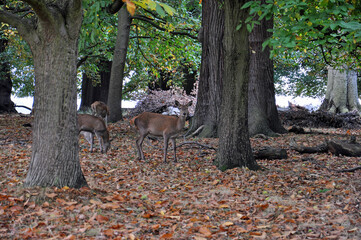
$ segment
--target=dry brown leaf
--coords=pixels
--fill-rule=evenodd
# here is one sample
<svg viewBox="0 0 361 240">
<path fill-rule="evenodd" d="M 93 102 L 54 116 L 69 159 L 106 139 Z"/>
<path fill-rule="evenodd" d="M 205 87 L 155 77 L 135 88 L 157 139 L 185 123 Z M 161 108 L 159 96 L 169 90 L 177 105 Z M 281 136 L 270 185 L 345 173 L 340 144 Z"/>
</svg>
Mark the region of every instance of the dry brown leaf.
<svg viewBox="0 0 361 240">
<path fill-rule="evenodd" d="M 207 227 L 200 227 L 199 230 L 200 233 L 207 237 L 209 237 L 213 234 L 212 233 Z"/>
</svg>

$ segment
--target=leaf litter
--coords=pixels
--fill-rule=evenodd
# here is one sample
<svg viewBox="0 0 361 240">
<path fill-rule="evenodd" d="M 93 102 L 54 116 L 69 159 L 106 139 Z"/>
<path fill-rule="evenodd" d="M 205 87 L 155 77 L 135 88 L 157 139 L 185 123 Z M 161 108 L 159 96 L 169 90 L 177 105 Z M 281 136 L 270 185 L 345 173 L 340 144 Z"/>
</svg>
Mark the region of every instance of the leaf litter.
<svg viewBox="0 0 361 240">
<path fill-rule="evenodd" d="M 256 172 L 241 167 L 221 172 L 212 164 L 217 154 L 212 150 L 199 148 L 189 145 L 185 145 L 177 149 L 178 163 L 173 163 L 172 154 L 168 153 L 168 163 L 163 163 L 163 151 L 144 144 L 145 161 L 138 161 L 135 146 L 136 133 L 126 121 L 109 125 L 113 148 L 105 156 L 96 148 L 92 154 L 88 150 L 89 146 L 84 139 L 80 137 L 80 160 L 89 188 L 74 189 L 68 188 L 23 188 L 23 184 L 28 168 L 31 155 L 31 128 L 22 126 L 31 122 L 31 117 L 21 117 L 17 115 L 0 115 L 1 134 L 0 139 L 0 239 L 206 239 L 361 239 L 361 171 L 342 173 L 335 171 L 361 165 L 360 159 L 355 157 L 335 156 L 329 153 L 307 154 L 299 154 L 289 147 L 290 140 L 296 138 L 298 142 L 308 145 L 317 145 L 329 137 L 344 139 L 350 134 L 358 136 L 359 130 L 348 131 L 341 129 L 316 129 L 326 134 L 285 134 L 280 137 L 264 139 L 252 138 L 251 142 L 254 149 L 270 146 L 287 149 L 288 156 L 287 160 L 260 160 L 256 161 L 267 170 Z M 194 139 L 202 144 L 217 148 L 217 139 Z M 153 141 L 152 144 L 162 147 L 162 142 Z M 310 157 L 314 161 L 304 161 Z M 178 145 L 183 141 L 179 138 Z"/>
</svg>

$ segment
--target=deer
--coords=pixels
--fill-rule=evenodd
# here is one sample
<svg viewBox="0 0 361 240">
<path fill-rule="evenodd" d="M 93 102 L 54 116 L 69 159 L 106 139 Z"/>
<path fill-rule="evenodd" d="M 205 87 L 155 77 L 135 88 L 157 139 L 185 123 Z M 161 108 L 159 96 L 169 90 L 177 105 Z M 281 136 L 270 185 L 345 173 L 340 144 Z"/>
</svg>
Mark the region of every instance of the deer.
<svg viewBox="0 0 361 240">
<path fill-rule="evenodd" d="M 162 136 L 164 139 L 164 163 L 168 162 L 167 161 L 167 153 L 169 138 L 172 142 L 174 151 L 174 162 L 177 162 L 176 153 L 176 136 L 181 132 L 185 125 L 189 112 L 188 107 L 192 106 L 192 100 L 188 103 L 183 105 L 176 101 L 175 102 L 175 106 L 180 109 L 179 117 L 175 116 L 169 116 L 156 113 L 145 112 L 135 117 L 131 120 L 131 124 L 134 124 L 139 133 L 139 137 L 136 141 L 136 145 L 138 153 L 138 160 L 145 160 L 142 148 L 142 144 L 145 137 L 149 134 L 156 136 Z"/>
<path fill-rule="evenodd" d="M 95 116 L 87 114 L 78 114 L 78 124 L 79 134 L 82 134 L 89 143 L 91 145 L 90 150 L 91 153 L 93 150 L 94 134 L 95 134 L 98 140 L 100 145 L 100 149 L 101 153 L 106 153 L 110 147 L 109 133 L 105 124 L 105 123 L 102 118 Z"/>
<path fill-rule="evenodd" d="M 109 115 L 109 109 L 107 105 L 104 102 L 100 101 L 95 101 L 95 102 L 91 104 L 91 107 L 93 115 L 100 117 L 104 120 L 106 125 L 107 125 L 107 119 Z"/>
</svg>

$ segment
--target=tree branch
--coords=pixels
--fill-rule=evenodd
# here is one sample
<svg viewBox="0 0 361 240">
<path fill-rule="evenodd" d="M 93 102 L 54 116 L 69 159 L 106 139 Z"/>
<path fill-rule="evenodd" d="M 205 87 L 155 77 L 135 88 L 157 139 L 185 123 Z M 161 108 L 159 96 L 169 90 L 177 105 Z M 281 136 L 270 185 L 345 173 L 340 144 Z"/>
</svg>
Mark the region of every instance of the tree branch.
<svg viewBox="0 0 361 240">
<path fill-rule="evenodd" d="M 114 2 L 112 4 L 108 5 L 107 10 L 107 11 L 109 14 L 113 14 L 117 13 L 124 4 L 125 3 L 121 0 L 114 0 Z"/>
<path fill-rule="evenodd" d="M 82 12 L 82 1 L 80 0 L 72 0 L 68 6 L 67 9 L 67 19 L 66 21 L 68 26 L 67 27 L 67 31 L 70 37 L 73 38 L 77 38 L 78 36 L 77 32 L 78 33 L 80 29 L 81 25 L 82 17 L 81 10 Z"/>
<path fill-rule="evenodd" d="M 329 63 L 326 58 L 323 47 L 321 44 L 320 46 L 323 58 L 326 64 L 329 65 Z"/>
<path fill-rule="evenodd" d="M 18 16 L 7 11 L 0 10 L 0 22 L 2 22 L 6 23 L 15 28 L 16 28 L 19 33 L 25 40 L 29 41 L 28 35 L 29 37 L 33 32 L 34 34 L 34 28 L 31 23 L 30 20 L 22 19 Z"/>
<path fill-rule="evenodd" d="M 22 0 L 25 2 L 29 4 L 33 9 L 40 20 L 45 22 L 52 23 L 53 23 L 54 20 L 47 7 L 43 0 Z"/>
<path fill-rule="evenodd" d="M 151 19 L 144 16 L 138 15 L 136 15 L 131 18 L 134 19 L 140 20 L 146 22 L 150 24 L 154 27 L 162 31 L 166 31 L 166 29 L 162 27 L 161 27 L 152 21 Z M 193 39 L 197 39 L 197 36 L 195 36 L 187 32 L 173 31 L 168 32 L 173 35 L 182 35 L 187 36 Z"/>
</svg>

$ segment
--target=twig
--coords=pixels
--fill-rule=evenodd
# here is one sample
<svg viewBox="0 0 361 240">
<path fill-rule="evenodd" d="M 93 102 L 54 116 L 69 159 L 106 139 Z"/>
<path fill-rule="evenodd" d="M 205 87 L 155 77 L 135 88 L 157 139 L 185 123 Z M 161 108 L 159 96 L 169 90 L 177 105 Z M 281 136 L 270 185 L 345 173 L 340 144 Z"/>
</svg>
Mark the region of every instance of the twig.
<svg viewBox="0 0 361 240">
<path fill-rule="evenodd" d="M 31 111 L 32 111 L 32 109 L 26 106 L 22 105 L 15 105 L 15 107 L 20 107 L 25 108 Z"/>
<path fill-rule="evenodd" d="M 358 167 L 351 168 L 349 169 L 337 170 L 337 172 L 353 172 L 357 170 L 361 169 L 361 166 L 356 166 Z"/>
<path fill-rule="evenodd" d="M 206 145 L 193 141 L 185 141 L 180 144 L 176 146 L 177 148 L 187 144 L 194 144 L 204 148 L 210 149 L 216 151 L 217 151 L 217 149 L 213 147 Z M 154 148 L 158 149 L 162 149 L 152 144 L 149 140 L 150 137 L 149 136 L 145 139 L 147 140 L 147 144 Z M 160 141 L 160 139 L 156 137 L 152 136 L 152 140 L 153 139 Z"/>
<path fill-rule="evenodd" d="M 190 141 L 186 141 L 182 143 L 177 146 L 178 147 L 180 147 L 187 144 L 195 144 L 204 148 L 206 148 L 211 149 L 216 151 L 217 149 L 213 147 L 198 143 L 199 142 Z"/>
<path fill-rule="evenodd" d="M 190 138 L 196 135 L 203 130 L 204 126 L 205 125 L 201 125 L 200 127 L 191 134 L 189 135 L 187 135 L 189 131 L 188 131 L 183 135 L 184 139 L 189 138 Z"/>
</svg>

